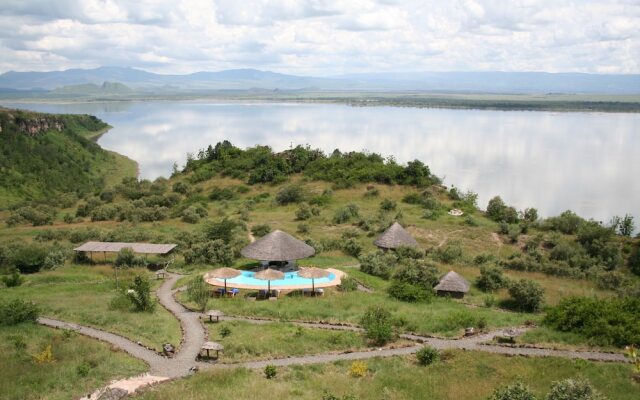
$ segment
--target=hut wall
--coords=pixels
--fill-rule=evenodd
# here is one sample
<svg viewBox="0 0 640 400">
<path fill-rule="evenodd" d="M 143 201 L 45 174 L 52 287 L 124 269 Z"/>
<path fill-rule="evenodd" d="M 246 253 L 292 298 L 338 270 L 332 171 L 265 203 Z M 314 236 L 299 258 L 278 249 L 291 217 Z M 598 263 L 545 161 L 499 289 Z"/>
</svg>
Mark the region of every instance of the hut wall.
<svg viewBox="0 0 640 400">
<path fill-rule="evenodd" d="M 459 292 L 447 291 L 438 290 L 437 293 L 438 296 L 445 297 L 449 297 L 458 299 L 462 299 L 464 297 L 464 293 L 463 292 Z"/>
</svg>

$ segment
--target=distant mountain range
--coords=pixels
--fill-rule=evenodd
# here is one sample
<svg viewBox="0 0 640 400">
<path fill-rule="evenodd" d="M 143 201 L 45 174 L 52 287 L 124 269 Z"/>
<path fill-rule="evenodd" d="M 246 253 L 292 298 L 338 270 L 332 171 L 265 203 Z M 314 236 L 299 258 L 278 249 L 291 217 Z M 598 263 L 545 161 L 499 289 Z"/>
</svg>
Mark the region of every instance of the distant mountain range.
<svg viewBox="0 0 640 400">
<path fill-rule="evenodd" d="M 182 75 L 157 74 L 138 69 L 122 67 L 101 67 L 93 69 L 72 69 L 61 71 L 39 72 L 7 72 L 0 75 L 0 94 L 18 91 L 49 92 L 53 95 L 108 95 L 125 96 L 134 93 L 190 93 L 233 90 L 363 91 L 420 91 L 486 93 L 557 93 L 580 94 L 640 94 L 640 75 L 624 75 L 569 73 L 515 72 L 426 72 L 353 74 L 325 77 L 296 76 L 252 69 L 238 69 L 215 72 L 200 72 Z"/>
</svg>

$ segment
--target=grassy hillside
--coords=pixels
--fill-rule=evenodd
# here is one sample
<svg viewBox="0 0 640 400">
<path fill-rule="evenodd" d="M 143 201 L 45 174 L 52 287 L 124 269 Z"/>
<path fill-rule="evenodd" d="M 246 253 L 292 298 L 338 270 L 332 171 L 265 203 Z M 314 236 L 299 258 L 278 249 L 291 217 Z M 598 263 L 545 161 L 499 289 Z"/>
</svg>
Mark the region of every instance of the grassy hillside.
<svg viewBox="0 0 640 400">
<path fill-rule="evenodd" d="M 115 175 L 120 179 L 126 176 L 135 176 L 135 162 L 104 150 L 92 140 L 110 128 L 107 124 L 92 116 L 84 115 L 55 115 L 0 108 L 0 186 L 0 203 L 4 208 L 26 200 L 47 201 L 51 203 L 71 203 L 88 193 L 104 188 L 110 177 Z"/>
</svg>

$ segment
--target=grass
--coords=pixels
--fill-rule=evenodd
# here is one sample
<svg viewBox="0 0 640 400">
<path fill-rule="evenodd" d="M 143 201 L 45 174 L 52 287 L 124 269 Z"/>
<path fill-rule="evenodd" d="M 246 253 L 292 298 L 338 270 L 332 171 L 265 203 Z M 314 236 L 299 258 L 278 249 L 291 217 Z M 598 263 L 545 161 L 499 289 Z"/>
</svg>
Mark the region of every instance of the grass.
<svg viewBox="0 0 640 400">
<path fill-rule="evenodd" d="M 158 304 L 152 312 L 137 313 L 126 310 L 111 309 L 110 303 L 116 294 L 112 268 L 107 266 L 67 266 L 59 269 L 26 276 L 27 280 L 22 286 L 0 290 L 0 300 L 19 298 L 33 301 L 40 306 L 43 315 L 98 328 L 122 335 L 136 342 L 140 341 L 147 346 L 160 350 L 162 343 L 168 342 L 178 346 L 181 339 L 181 332 L 179 323 L 168 311 Z M 143 269 L 124 270 L 119 273 L 122 287 L 126 287 L 135 274 L 153 275 Z M 160 281 L 152 280 L 154 286 L 158 285 Z"/>
<path fill-rule="evenodd" d="M 530 330 L 515 339 L 517 344 L 534 344 L 540 346 L 562 349 L 584 351 L 595 351 L 622 352 L 622 349 L 614 347 L 605 347 L 593 345 L 590 343 L 589 339 L 577 333 L 556 331 L 544 326 Z"/>
<path fill-rule="evenodd" d="M 144 363 L 129 356 L 125 352 L 116 351 L 107 344 L 75 334 L 31 324 L 22 324 L 11 327 L 0 327 L 0 349 L 3 358 L 0 370 L 0 398 L 7 400 L 28 400 L 42 399 L 51 400 L 76 398 L 91 392 L 112 380 L 142 373 L 148 368 Z M 54 362 L 38 364 L 33 361 L 32 355 L 41 352 L 47 345 L 51 345 Z M 21 348 L 20 344 L 26 347 Z"/>
<path fill-rule="evenodd" d="M 209 399 L 212 395 L 220 399 L 262 399 L 267 393 L 270 398 L 320 399 L 326 391 L 337 396 L 353 395 L 355 399 L 386 399 L 483 400 L 490 396 L 496 387 L 521 380 L 531 387 L 539 398 L 543 398 L 553 381 L 578 376 L 588 379 L 599 391 L 616 400 L 636 399 L 640 388 L 630 378 L 631 367 L 625 364 L 601 363 L 553 358 L 508 357 L 478 352 L 451 351 L 445 353 L 445 360 L 426 367 L 418 366 L 414 356 L 386 358 L 376 358 L 365 361 L 369 371 L 364 378 L 354 378 L 349 374 L 350 362 L 288 367 L 279 367 L 275 378 L 267 380 L 261 370 L 255 371 L 240 368 L 211 371 L 197 374 L 189 378 L 148 389 L 134 399 L 157 400 L 178 398 L 189 400 Z"/>
<path fill-rule="evenodd" d="M 225 348 L 220 359 L 222 363 L 231 363 L 244 361 L 270 359 L 333 352 L 341 352 L 362 350 L 367 347 L 362 335 L 358 332 L 315 329 L 302 327 L 289 323 L 272 323 L 256 324 L 244 321 L 224 321 L 219 323 L 206 323 L 207 328 L 210 339 L 222 343 Z M 221 334 L 226 328 L 231 332 L 226 337 Z M 400 345 L 405 342 L 396 342 L 395 345 Z"/>
</svg>

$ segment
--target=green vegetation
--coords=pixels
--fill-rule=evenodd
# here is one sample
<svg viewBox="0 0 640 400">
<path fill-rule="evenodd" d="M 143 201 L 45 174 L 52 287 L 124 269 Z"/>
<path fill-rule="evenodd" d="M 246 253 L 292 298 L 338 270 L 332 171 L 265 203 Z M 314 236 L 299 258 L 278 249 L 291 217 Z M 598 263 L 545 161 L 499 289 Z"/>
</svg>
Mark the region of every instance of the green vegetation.
<svg viewBox="0 0 640 400">
<path fill-rule="evenodd" d="M 366 310 L 360 321 L 360 325 L 364 328 L 366 337 L 372 341 L 375 345 L 384 345 L 393 339 L 393 325 L 391 313 L 383 307 L 377 306 L 379 307 L 371 307 Z"/>
<path fill-rule="evenodd" d="M 113 154 L 102 149 L 88 137 L 94 134 L 104 132 L 109 126 L 91 115 L 53 115 L 0 108 L 0 127 L 2 131 L 0 138 L 0 172 L 0 203 L 5 207 L 17 204 L 25 200 L 47 201 L 51 204 L 73 204 L 79 198 L 105 186 L 107 175 L 115 172 L 114 165 L 122 165 L 123 157 L 116 158 Z M 17 212 L 16 219 L 22 216 Z"/>
<path fill-rule="evenodd" d="M 188 393 L 190 400 L 210 399 L 213 392 L 221 399 L 244 398 L 262 398 L 266 393 L 275 398 L 293 398 L 313 400 L 321 398 L 322 393 L 329 393 L 337 398 L 376 399 L 382 397 L 393 399 L 485 400 L 491 396 L 495 389 L 509 382 L 524 381 L 537 398 L 542 398 L 549 392 L 553 382 L 581 377 L 589 381 L 594 388 L 611 399 L 630 400 L 637 398 L 637 385 L 629 378 L 630 366 L 619 363 L 596 363 L 579 360 L 569 360 L 554 358 L 507 357 L 478 352 L 450 351 L 445 354 L 442 361 L 426 367 L 418 367 L 414 357 L 373 358 L 365 363 L 369 372 L 366 376 L 359 378 L 352 377 L 350 373 L 351 362 L 285 367 L 278 367 L 277 377 L 266 381 L 262 370 L 254 371 L 241 368 L 203 372 L 186 379 L 178 380 L 146 390 L 134 399 L 156 400 L 178 398 Z"/>
<path fill-rule="evenodd" d="M 114 351 L 109 345 L 96 340 L 86 338 L 73 332 L 50 329 L 33 324 L 20 324 L 9 327 L 0 327 L 0 350 L 3 354 L 2 367 L 0 371 L 0 388 L 2 388 L 2 398 L 8 400 L 34 400 L 38 399 L 59 400 L 77 398 L 91 392 L 113 380 L 139 374 L 148 369 L 144 363 L 129 356 L 125 352 Z M 51 361 L 38 363 L 33 356 L 41 353 L 48 348 L 51 352 Z"/>
</svg>

